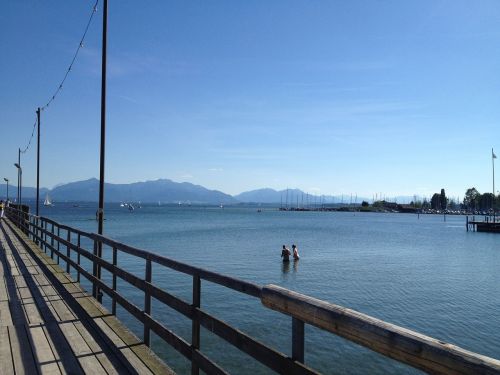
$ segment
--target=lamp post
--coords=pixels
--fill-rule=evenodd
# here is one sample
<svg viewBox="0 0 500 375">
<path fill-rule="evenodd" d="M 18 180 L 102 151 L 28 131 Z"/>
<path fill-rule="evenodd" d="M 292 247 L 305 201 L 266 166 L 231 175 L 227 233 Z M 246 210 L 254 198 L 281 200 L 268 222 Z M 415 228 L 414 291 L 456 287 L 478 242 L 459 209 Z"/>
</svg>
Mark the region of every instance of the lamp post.
<svg viewBox="0 0 500 375">
<path fill-rule="evenodd" d="M 98 234 L 103 235 L 104 206 L 104 190 L 105 168 L 105 137 L 106 103 L 106 88 L 107 44 L 107 28 L 108 6 L 108 0 L 104 0 L 103 5 L 102 47 L 101 76 L 101 118 L 100 141 L 100 168 L 99 191 L 99 204 L 97 213 L 98 225 Z M 102 293 L 94 283 L 93 290 L 93 295 L 100 303 L 102 300 Z M 94 249 L 94 255 L 100 258 L 102 255 L 102 242 L 98 241 L 97 245 Z M 99 279 L 101 278 L 101 267 L 94 262 L 93 275 Z"/>
<path fill-rule="evenodd" d="M 39 214 L 39 187 L 40 157 L 40 108 L 38 107 L 36 112 L 37 116 L 37 125 L 38 123 L 37 130 L 38 128 L 37 135 L 37 181 L 36 200 L 36 216 L 40 215 Z"/>
<path fill-rule="evenodd" d="M 18 170 L 18 197 L 19 195 L 18 201 L 18 205 L 21 206 L 22 202 L 22 192 L 21 194 L 22 188 L 22 169 L 19 163 L 14 163 L 15 166 Z"/>
<path fill-rule="evenodd" d="M 19 170 L 18 173 L 18 178 L 17 195 L 17 204 L 19 204 L 21 196 L 20 191 L 20 179 Z M 21 151 L 19 147 L 18 149 L 18 163 L 16 163 L 20 166 L 21 164 L 20 159 Z"/>
<path fill-rule="evenodd" d="M 18 211 L 18 226 L 22 225 L 21 224 L 21 215 L 20 213 L 22 209 L 21 202 L 22 197 L 21 193 L 22 185 L 22 169 L 20 163 L 14 163 L 15 166 L 18 170 L 18 203 L 17 207 Z"/>
<path fill-rule="evenodd" d="M 5 178 L 4 177 L 4 181 L 6 181 L 6 186 L 7 190 L 6 195 L 6 202 L 8 202 L 9 198 L 8 192 L 9 186 L 9 179 Z"/>
</svg>

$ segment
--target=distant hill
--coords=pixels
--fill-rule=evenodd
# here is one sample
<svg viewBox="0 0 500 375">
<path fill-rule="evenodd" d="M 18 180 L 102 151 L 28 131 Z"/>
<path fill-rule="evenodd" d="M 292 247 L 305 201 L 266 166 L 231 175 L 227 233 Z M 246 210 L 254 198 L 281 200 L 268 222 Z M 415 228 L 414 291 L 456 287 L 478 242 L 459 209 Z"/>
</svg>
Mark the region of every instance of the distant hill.
<svg viewBox="0 0 500 375">
<path fill-rule="evenodd" d="M 281 204 L 291 206 L 307 207 L 324 204 L 329 205 L 337 205 L 353 203 L 359 204 L 364 200 L 371 202 L 369 198 L 351 196 L 346 194 L 342 196 L 323 196 L 308 194 L 298 189 L 286 189 L 278 191 L 270 188 L 265 188 L 244 192 L 233 197 L 218 190 L 210 190 L 202 186 L 184 182 L 180 183 L 165 179 L 157 179 L 159 180 L 132 183 L 128 184 L 119 184 L 105 183 L 105 202 L 157 202 L 168 203 L 189 202 L 193 204 L 227 204 L 246 203 L 269 204 Z M 44 188 L 40 188 L 40 198 L 42 201 L 48 191 L 53 201 L 83 201 L 94 202 L 98 201 L 99 181 L 95 178 L 58 185 L 51 190 Z M 23 198 L 34 199 L 36 195 L 36 189 L 32 187 L 23 187 Z M 414 197 L 404 196 L 393 197 L 398 203 L 409 203 Z M 9 197 L 13 200 L 17 195 L 17 189 L 15 185 L 9 184 Z M 0 200 L 5 198 L 6 184 L 0 184 Z"/>
<path fill-rule="evenodd" d="M 22 198 L 31 199 L 36 198 L 36 188 L 30 187 L 22 187 Z M 13 200 L 17 198 L 17 181 L 15 185 L 9 183 L 9 200 L 13 201 Z M 7 190 L 6 184 L 0 184 L 0 199 L 6 199 L 6 188 Z M 41 188 L 39 193 L 40 199 L 44 199 L 46 193 L 50 190 L 46 188 Z"/>
<path fill-rule="evenodd" d="M 216 190 L 210 190 L 198 185 L 194 185 L 190 183 L 179 183 L 166 179 L 158 179 L 160 180 L 133 183 L 129 184 L 117 184 L 105 183 L 105 202 L 156 202 L 160 201 L 164 203 L 190 202 L 194 204 L 200 203 L 209 204 L 225 204 L 238 203 L 232 196 Z M 93 177 L 92 179 L 65 184 L 57 187 L 50 191 L 51 198 L 55 201 L 98 201 L 99 181 Z"/>
</svg>

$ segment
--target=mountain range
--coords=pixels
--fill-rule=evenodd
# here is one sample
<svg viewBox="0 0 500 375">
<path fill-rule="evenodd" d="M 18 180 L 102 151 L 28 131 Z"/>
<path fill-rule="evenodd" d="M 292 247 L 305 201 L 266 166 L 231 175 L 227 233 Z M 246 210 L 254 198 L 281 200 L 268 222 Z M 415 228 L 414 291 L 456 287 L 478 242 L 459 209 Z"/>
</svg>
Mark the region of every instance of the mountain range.
<svg viewBox="0 0 500 375">
<path fill-rule="evenodd" d="M 138 182 L 126 184 L 119 184 L 105 183 L 105 202 L 157 202 L 168 203 L 219 204 L 253 203 L 262 204 L 279 204 L 291 206 L 308 206 L 325 204 L 354 203 L 359 203 L 363 200 L 372 201 L 366 198 L 350 196 L 321 196 L 308 194 L 298 189 L 288 189 L 279 191 L 268 188 L 249 191 L 233 196 L 217 190 L 211 190 L 199 185 L 184 182 L 180 183 L 165 178 L 152 181 Z M 52 189 L 40 188 L 40 199 L 44 199 L 45 195 L 50 194 L 52 201 L 83 201 L 94 202 L 98 200 L 99 182 L 95 177 L 90 179 L 58 185 Z M 34 199 L 36 195 L 36 189 L 32 187 L 22 187 L 22 199 Z M 9 196 L 11 200 L 17 196 L 17 187 L 9 184 Z M 0 184 L 0 197 L 5 198 L 6 184 Z M 409 197 L 398 197 L 398 202 L 409 202 Z"/>
</svg>

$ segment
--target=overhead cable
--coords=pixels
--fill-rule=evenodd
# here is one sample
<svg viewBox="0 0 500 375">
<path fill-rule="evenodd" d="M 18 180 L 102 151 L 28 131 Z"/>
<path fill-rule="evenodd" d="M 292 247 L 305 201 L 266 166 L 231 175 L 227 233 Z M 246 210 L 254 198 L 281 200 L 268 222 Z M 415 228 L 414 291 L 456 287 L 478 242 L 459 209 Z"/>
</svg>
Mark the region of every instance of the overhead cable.
<svg viewBox="0 0 500 375">
<path fill-rule="evenodd" d="M 82 37 L 74 55 L 68 68 L 62 80 L 52 96 L 43 107 L 40 108 L 43 112 L 54 100 L 61 91 L 66 80 L 68 76 L 71 71 L 80 50 L 84 45 L 84 41 L 94 15 L 96 13 L 99 0 L 96 0 L 86 26 Z"/>
</svg>

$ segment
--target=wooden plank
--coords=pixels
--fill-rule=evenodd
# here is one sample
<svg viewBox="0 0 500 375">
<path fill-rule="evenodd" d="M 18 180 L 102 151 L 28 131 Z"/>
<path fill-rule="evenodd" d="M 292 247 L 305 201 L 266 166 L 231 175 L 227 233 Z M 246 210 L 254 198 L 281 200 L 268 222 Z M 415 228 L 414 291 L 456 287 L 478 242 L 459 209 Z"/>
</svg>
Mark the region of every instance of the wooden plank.
<svg viewBox="0 0 500 375">
<path fill-rule="evenodd" d="M 99 360 L 96 357 L 83 338 L 80 333 L 76 328 L 73 323 L 61 323 L 59 326 L 61 330 L 66 338 L 72 350 L 80 364 L 84 372 L 88 374 L 99 374 L 105 372 L 105 371 Z"/>
<path fill-rule="evenodd" d="M 35 359 L 38 369 L 41 374 L 60 374 L 62 373 L 58 365 L 59 359 L 60 361 L 58 354 L 56 358 L 56 356 L 52 349 L 50 344 L 45 334 L 42 326 L 36 326 L 28 328 L 29 335 L 32 342 L 32 346 Z"/>
<path fill-rule="evenodd" d="M 37 368 L 29 339 L 24 325 L 17 325 L 8 327 L 11 350 L 16 375 L 21 374 L 31 375 L 37 373 Z"/>
<path fill-rule="evenodd" d="M 2 327 L 11 326 L 13 325 L 11 313 L 9 303 L 8 301 L 0 301 L 0 326 Z"/>
<path fill-rule="evenodd" d="M 89 348 L 98 360 L 102 366 L 108 374 L 123 374 L 127 371 L 116 358 L 111 358 L 115 363 L 113 364 L 111 360 L 103 352 L 100 345 L 96 341 L 93 336 L 89 331 L 91 327 L 86 327 L 80 322 L 75 322 L 74 325 L 79 332 L 82 337 L 85 341 Z"/>
<path fill-rule="evenodd" d="M 261 301 L 266 307 L 295 317 L 307 323 L 338 335 L 394 359 L 425 371 L 437 374 L 500 374 L 500 361 L 468 351 L 458 347 L 349 309 L 320 300 L 273 285 L 263 287 Z"/>
<path fill-rule="evenodd" d="M 150 370 L 141 360 L 122 339 L 122 338 L 115 333 L 101 318 L 96 318 L 94 320 L 103 332 L 111 339 L 114 344 L 135 369 L 137 370 L 140 375 L 153 374 Z"/>
<path fill-rule="evenodd" d="M 25 312 L 27 321 L 29 321 L 30 326 L 31 325 L 37 325 L 42 324 L 45 322 L 44 321 L 34 301 L 34 300 L 30 301 L 27 301 L 23 302 L 22 306 Z"/>
<path fill-rule="evenodd" d="M 0 301 L 8 301 L 9 299 L 6 285 L 5 278 L 6 277 L 1 277 L 0 280 Z M 2 264 L 1 261 L 0 264 Z"/>
<path fill-rule="evenodd" d="M 9 335 L 7 327 L 0 327 L 0 374 L 14 374 L 14 366 L 12 358 Z"/>
</svg>

